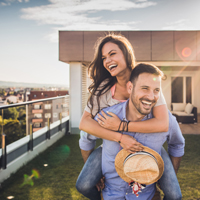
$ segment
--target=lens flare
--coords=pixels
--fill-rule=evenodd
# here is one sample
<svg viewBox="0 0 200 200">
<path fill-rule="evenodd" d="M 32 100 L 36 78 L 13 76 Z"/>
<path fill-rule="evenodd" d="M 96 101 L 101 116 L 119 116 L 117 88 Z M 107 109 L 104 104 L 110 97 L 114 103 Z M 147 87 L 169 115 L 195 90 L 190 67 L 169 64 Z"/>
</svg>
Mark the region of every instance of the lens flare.
<svg viewBox="0 0 200 200">
<path fill-rule="evenodd" d="M 192 52 L 190 48 L 188 47 L 184 47 L 186 48 L 183 48 L 182 52 L 182 56 L 185 57 L 189 57 L 190 56 Z"/>
<path fill-rule="evenodd" d="M 35 169 L 33 169 L 32 172 L 33 178 L 34 176 L 37 180 L 40 176 L 39 171 Z"/>
<path fill-rule="evenodd" d="M 70 150 L 69 146 L 65 145 L 61 145 L 57 147 L 53 150 L 51 152 L 46 158 L 45 164 L 46 163 L 48 163 L 49 168 L 50 167 L 61 164 L 62 163 L 66 161 L 70 154 Z"/>
<path fill-rule="evenodd" d="M 33 168 L 32 173 L 30 176 L 26 174 L 24 174 L 24 180 L 22 184 L 19 186 L 22 187 L 25 185 L 29 185 L 33 186 L 34 184 L 33 179 L 32 181 L 33 177 L 37 179 L 40 177 L 39 171 L 35 169 L 34 170 Z"/>
</svg>

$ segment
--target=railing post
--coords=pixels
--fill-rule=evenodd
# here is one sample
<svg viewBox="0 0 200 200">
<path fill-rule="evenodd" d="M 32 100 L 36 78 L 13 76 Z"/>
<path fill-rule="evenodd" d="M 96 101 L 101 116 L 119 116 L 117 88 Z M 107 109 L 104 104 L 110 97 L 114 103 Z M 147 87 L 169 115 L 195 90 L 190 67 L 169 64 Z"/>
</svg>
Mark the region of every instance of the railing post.
<svg viewBox="0 0 200 200">
<path fill-rule="evenodd" d="M 46 138 L 49 139 L 50 139 L 50 118 L 48 118 L 48 128 Z"/>
<path fill-rule="evenodd" d="M 7 145 L 6 142 L 6 135 L 4 134 L 2 134 L 2 149 L 1 164 L 2 166 L 1 167 L 2 169 L 6 169 L 7 167 L 7 158 L 6 145 Z"/>
<path fill-rule="evenodd" d="M 29 135 L 29 132 L 28 125 L 29 127 L 28 122 L 28 109 L 29 105 L 27 103 L 26 105 L 26 135 Z"/>
<path fill-rule="evenodd" d="M 60 122 L 59 131 L 62 131 L 62 113 L 59 113 Z"/>
<path fill-rule="evenodd" d="M 33 151 L 33 131 L 32 124 L 30 124 L 30 132 L 29 145 L 28 147 L 29 151 Z"/>
</svg>

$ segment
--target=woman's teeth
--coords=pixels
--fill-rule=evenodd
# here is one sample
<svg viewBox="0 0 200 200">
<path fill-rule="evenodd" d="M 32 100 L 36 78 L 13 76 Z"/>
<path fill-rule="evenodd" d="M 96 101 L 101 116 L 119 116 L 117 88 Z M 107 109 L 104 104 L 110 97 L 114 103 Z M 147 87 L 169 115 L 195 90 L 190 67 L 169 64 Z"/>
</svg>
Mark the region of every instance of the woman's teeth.
<svg viewBox="0 0 200 200">
<path fill-rule="evenodd" d="M 116 65 L 111 65 L 108 67 L 110 70 L 116 67 L 118 66 Z"/>
</svg>

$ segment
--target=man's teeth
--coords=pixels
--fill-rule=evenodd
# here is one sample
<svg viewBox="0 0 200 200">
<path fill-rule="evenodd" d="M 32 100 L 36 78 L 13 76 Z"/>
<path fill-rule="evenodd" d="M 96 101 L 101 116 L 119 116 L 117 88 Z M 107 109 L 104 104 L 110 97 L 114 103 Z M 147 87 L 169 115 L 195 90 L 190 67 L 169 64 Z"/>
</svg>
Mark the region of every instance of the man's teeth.
<svg viewBox="0 0 200 200">
<path fill-rule="evenodd" d="M 109 69 L 111 69 L 117 66 L 118 65 L 111 65 L 110 64 Z"/>
<path fill-rule="evenodd" d="M 144 101 L 143 99 L 142 103 L 150 105 L 153 103 L 146 101 Z"/>
</svg>

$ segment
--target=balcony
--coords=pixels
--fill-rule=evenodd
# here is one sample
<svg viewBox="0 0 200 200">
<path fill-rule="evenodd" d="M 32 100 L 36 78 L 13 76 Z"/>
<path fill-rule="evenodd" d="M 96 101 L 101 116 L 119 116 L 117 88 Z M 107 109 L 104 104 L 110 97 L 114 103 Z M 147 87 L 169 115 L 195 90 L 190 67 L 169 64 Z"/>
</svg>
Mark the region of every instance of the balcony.
<svg viewBox="0 0 200 200">
<path fill-rule="evenodd" d="M 36 119 L 32 119 L 32 123 L 39 122 L 43 122 L 43 118 L 34 118 Z"/>
<path fill-rule="evenodd" d="M 58 120 L 51 123 L 49 119 L 47 120 L 49 121 L 48 126 L 44 127 L 40 124 L 33 124 L 36 123 L 40 123 L 44 120 L 41 118 L 33 118 L 32 119 L 33 115 L 28 115 L 28 113 L 32 113 L 30 109 L 34 107 L 31 105 L 37 102 L 52 101 L 52 105 L 58 98 L 63 102 L 66 96 L 61 97 L 49 98 L 45 100 L 40 100 L 17 104 L 13 104 L 6 106 L 0 107 L 2 112 L 1 116 L 4 120 L 2 120 L 1 125 L 4 128 L 0 130 L 4 132 L 0 140 L 1 144 L 0 155 L 0 166 L 2 169 L 0 172 L 0 183 L 7 179 L 11 174 L 15 172 L 29 161 L 52 145 L 58 140 L 64 136 L 69 130 L 69 116 L 62 116 L 62 112 L 57 114 L 60 116 Z M 14 120 L 10 118 L 15 117 Z M 9 118 L 5 119 L 3 117 Z M 23 115 L 18 114 L 22 113 Z"/>
<path fill-rule="evenodd" d="M 32 111 L 33 115 L 35 113 L 43 113 L 43 109 L 33 109 Z"/>
</svg>

